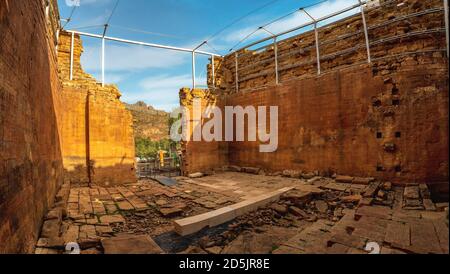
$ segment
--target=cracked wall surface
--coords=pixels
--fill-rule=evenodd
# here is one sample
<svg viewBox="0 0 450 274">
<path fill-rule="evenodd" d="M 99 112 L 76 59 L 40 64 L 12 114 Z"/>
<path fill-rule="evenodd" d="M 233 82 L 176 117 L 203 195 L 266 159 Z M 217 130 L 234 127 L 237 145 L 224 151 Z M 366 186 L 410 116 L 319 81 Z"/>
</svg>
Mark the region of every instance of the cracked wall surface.
<svg viewBox="0 0 450 274">
<path fill-rule="evenodd" d="M 307 32 L 278 43 L 280 75 L 280 84 L 275 86 L 274 49 L 272 45 L 256 50 L 242 50 L 238 52 L 238 68 L 239 90 L 236 90 L 236 54 L 230 54 L 221 60 L 215 58 L 215 81 L 219 104 L 230 106 L 279 106 L 279 147 L 275 153 L 259 153 L 259 142 L 231 142 L 228 146 L 228 164 L 244 167 L 258 167 L 270 172 L 294 170 L 306 173 L 318 172 L 324 175 L 345 174 L 356 176 L 370 176 L 402 184 L 425 182 L 429 184 L 446 182 L 448 192 L 448 60 L 445 56 L 445 41 L 443 8 L 440 0 L 427 1 L 381 1 L 381 8 L 366 10 L 371 44 L 372 63 L 368 64 L 361 18 L 360 14 L 333 23 L 319 30 L 322 74 L 317 76 L 317 70 L 314 32 Z M 204 142 L 193 143 L 186 155 L 194 159 L 203 157 L 204 153 L 195 153 L 196 148 L 204 146 Z M 218 165 L 212 161 L 209 167 L 204 165 L 203 170 L 213 169 Z M 211 69 L 209 65 L 209 84 L 212 89 Z"/>
</svg>

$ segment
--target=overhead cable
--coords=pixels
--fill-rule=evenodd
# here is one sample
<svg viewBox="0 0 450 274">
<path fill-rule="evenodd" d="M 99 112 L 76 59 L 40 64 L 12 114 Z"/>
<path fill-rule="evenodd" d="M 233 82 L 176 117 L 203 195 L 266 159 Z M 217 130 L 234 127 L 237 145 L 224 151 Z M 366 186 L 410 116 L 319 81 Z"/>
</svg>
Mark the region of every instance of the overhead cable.
<svg viewBox="0 0 450 274">
<path fill-rule="evenodd" d="M 275 23 L 292 15 L 296 13 L 296 12 L 303 11 L 307 8 L 309 8 L 313 6 L 315 6 L 328 1 L 329 0 L 324 0 L 310 5 L 301 7 L 289 13 L 271 21 L 268 23 L 264 25 L 259 27 L 254 31 L 249 34 L 241 40 L 229 50 L 230 52 L 243 42 L 249 38 L 258 31 L 262 29 L 271 34 L 273 35 L 275 35 L 265 28 Z"/>
<path fill-rule="evenodd" d="M 108 26 L 117 28 L 134 32 L 146 34 L 158 36 L 171 38 L 180 39 L 185 39 L 185 38 L 173 35 L 156 32 L 145 31 L 143 30 L 127 27 L 120 26 L 116 25 L 110 25 Z"/>
<path fill-rule="evenodd" d="M 114 7 L 113 8 L 111 13 L 108 19 L 105 24 L 105 25 L 109 25 L 110 22 L 117 8 L 120 1 L 121 0 L 117 0 Z"/>
<path fill-rule="evenodd" d="M 63 30 L 67 25 L 68 24 L 69 24 L 72 19 L 73 16 L 78 6 L 79 5 L 74 5 L 72 8 L 71 12 L 68 19 L 67 19 L 65 23 L 62 27 Z"/>
<path fill-rule="evenodd" d="M 210 37 L 206 40 L 208 41 L 212 40 L 214 38 L 230 27 L 244 19 L 249 16 L 263 9 L 280 1 L 281 0 L 273 0 L 256 9 L 251 11 L 244 15 L 238 18 L 215 33 Z"/>
</svg>

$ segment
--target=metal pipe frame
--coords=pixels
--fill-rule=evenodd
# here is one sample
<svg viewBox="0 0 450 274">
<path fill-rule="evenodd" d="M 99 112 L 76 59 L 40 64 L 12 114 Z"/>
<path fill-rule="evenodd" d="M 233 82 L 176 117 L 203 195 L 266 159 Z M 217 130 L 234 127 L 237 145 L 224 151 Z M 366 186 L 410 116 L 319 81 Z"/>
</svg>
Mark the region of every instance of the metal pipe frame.
<svg viewBox="0 0 450 274">
<path fill-rule="evenodd" d="M 316 23 L 312 22 L 308 22 L 310 23 L 306 23 L 294 28 L 281 32 L 272 36 L 267 37 L 251 43 L 247 45 L 236 50 L 234 51 L 237 52 L 250 47 L 258 44 L 272 39 L 276 37 L 282 36 L 298 30 L 308 26 L 312 26 Z M 349 11 L 359 7 L 364 4 L 365 4 L 369 1 L 366 0 L 362 0 L 361 3 L 355 4 L 344 9 L 330 14 L 317 19 L 316 20 L 317 23 L 329 19 L 333 17 Z M 234 53 L 230 52 L 227 56 Z"/>
<path fill-rule="evenodd" d="M 102 42 L 102 56 L 101 58 L 102 62 L 101 66 L 102 64 L 102 87 L 106 86 L 105 85 L 105 40 L 103 37 Z"/>
<path fill-rule="evenodd" d="M 212 88 L 215 89 L 215 60 L 213 55 L 211 56 L 212 72 Z"/>
<path fill-rule="evenodd" d="M 368 26 L 368 30 L 376 29 L 376 28 L 385 26 L 398 21 L 406 19 L 436 12 L 443 12 L 445 8 L 433 8 L 399 17 L 373 26 Z M 440 28 L 424 31 L 414 32 L 404 35 L 398 36 L 398 35 L 381 39 L 376 41 L 370 42 L 370 47 L 386 41 L 400 38 L 404 37 L 415 36 L 415 35 L 432 33 L 440 31 L 445 31 L 445 28 Z M 363 30 L 356 32 L 352 33 L 341 36 L 335 39 L 324 41 L 326 42 L 321 42 L 321 45 L 325 45 L 356 35 L 360 34 Z M 239 71 L 245 70 L 248 68 L 256 66 L 262 64 L 266 64 L 272 61 L 273 58 L 268 58 L 251 64 L 240 68 L 239 67 Z M 293 55 L 297 53 L 301 50 L 308 50 L 315 47 L 314 44 L 313 46 L 302 48 L 298 50 L 291 51 L 287 53 L 278 54 L 278 58 L 282 58 Z M 311 30 L 304 33 L 305 34 L 309 34 L 315 30 Z M 260 48 L 254 50 L 257 50 L 267 48 L 267 46 L 263 46 Z M 321 59 L 325 58 L 322 55 Z M 249 52 L 245 54 L 252 54 Z M 340 19 L 345 20 L 346 18 Z"/>
<path fill-rule="evenodd" d="M 105 87 L 105 37 L 107 32 L 108 26 L 108 24 L 105 24 L 104 27 L 104 29 L 102 37 L 102 46 L 101 59 L 101 63 L 102 81 L 102 87 Z"/>
<path fill-rule="evenodd" d="M 94 34 L 83 32 L 76 31 L 72 30 L 67 30 L 67 32 L 89 37 L 103 39 L 103 38 L 106 40 L 120 42 L 130 44 L 145 46 L 157 48 L 177 51 L 186 52 L 192 53 L 193 49 L 190 49 L 178 47 L 163 45 L 159 44 L 149 43 L 138 41 L 124 39 L 113 37 L 105 36 Z M 196 51 L 197 54 L 200 54 L 209 56 L 213 55 L 217 57 L 222 57 L 224 56 L 218 54 L 202 51 Z"/>
<path fill-rule="evenodd" d="M 60 30 L 59 27 L 56 33 L 56 44 L 55 51 L 56 49 L 56 54 L 58 54 L 59 46 L 59 36 Z"/>
<path fill-rule="evenodd" d="M 75 33 L 72 33 L 71 38 L 71 42 L 70 59 L 70 80 L 73 80 L 73 73 L 74 57 L 74 37 Z"/>
<path fill-rule="evenodd" d="M 369 38 L 368 31 L 365 14 L 364 9 L 364 7 L 360 0 L 359 1 L 360 5 L 361 13 L 363 24 L 365 38 L 367 54 L 368 62 L 370 65 L 371 61 L 370 44 Z"/>
<path fill-rule="evenodd" d="M 319 37 L 317 28 L 317 24 L 315 24 L 314 27 L 315 31 L 316 49 L 317 67 L 318 73 L 320 76 L 321 72 L 321 68 L 320 55 L 320 50 Z"/>
<path fill-rule="evenodd" d="M 201 48 L 205 43 L 206 45 L 207 41 L 205 41 L 203 42 L 192 50 L 192 88 L 195 89 L 196 87 L 196 63 L 195 54 L 199 48 Z"/>
<path fill-rule="evenodd" d="M 279 80 L 278 63 L 278 52 L 277 37 L 274 37 L 273 41 L 274 47 L 274 52 L 275 70 L 275 81 L 277 85 L 279 84 Z M 271 35 L 273 36 L 276 35 L 265 28 L 264 27 L 260 27 L 260 29 L 262 29 Z"/>
<path fill-rule="evenodd" d="M 195 89 L 196 87 L 196 78 L 195 80 L 196 74 L 196 70 L 195 55 L 195 51 L 192 51 L 192 88 Z"/>
<path fill-rule="evenodd" d="M 318 73 L 320 76 L 321 72 L 320 53 L 320 44 L 318 31 L 317 24 L 319 22 L 306 11 L 307 10 L 301 9 L 311 20 L 313 20 L 314 25 L 315 39 L 316 49 L 317 67 Z"/>
<path fill-rule="evenodd" d="M 276 83 L 278 86 L 279 82 L 279 78 L 278 61 L 278 52 L 277 37 L 275 37 L 274 40 L 274 52 L 275 58 L 274 56 L 275 60 L 275 71 Z"/>
<path fill-rule="evenodd" d="M 445 23 L 446 39 L 447 57 L 448 59 L 450 55 L 449 52 L 449 17 L 449 11 L 448 0 L 444 0 L 444 9 Z"/>
<path fill-rule="evenodd" d="M 236 92 L 240 91 L 239 90 L 239 85 L 238 68 L 238 52 L 235 52 L 235 71 L 236 69 L 235 76 L 236 88 Z"/>
<path fill-rule="evenodd" d="M 72 34 L 72 45 L 75 33 L 76 34 L 89 37 L 101 39 L 102 41 L 102 65 L 102 87 L 106 86 L 105 85 L 105 44 L 106 40 L 119 42 L 150 47 L 183 52 L 188 52 L 192 54 L 192 89 L 196 88 L 196 81 L 195 76 L 196 72 L 195 57 L 195 53 L 215 57 L 213 56 L 222 57 L 221 55 L 203 51 L 198 51 L 198 49 L 208 42 L 206 41 L 202 42 L 199 46 L 191 50 L 191 49 L 170 46 L 143 42 L 118 38 L 106 36 L 106 33 L 108 25 L 105 25 L 103 35 L 99 35 L 71 30 L 66 31 Z M 72 75 L 73 65 L 73 57 L 72 55 L 71 64 L 71 80 L 73 79 Z M 70 53 L 73 55 L 73 48 Z"/>
</svg>

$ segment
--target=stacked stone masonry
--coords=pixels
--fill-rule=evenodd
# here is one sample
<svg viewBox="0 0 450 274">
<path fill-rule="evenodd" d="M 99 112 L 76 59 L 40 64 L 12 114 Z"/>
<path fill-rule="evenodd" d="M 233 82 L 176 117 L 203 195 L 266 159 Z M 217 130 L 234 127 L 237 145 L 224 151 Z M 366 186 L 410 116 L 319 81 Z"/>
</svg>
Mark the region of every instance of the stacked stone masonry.
<svg viewBox="0 0 450 274">
<path fill-rule="evenodd" d="M 201 106 L 204 111 L 209 106 L 215 106 L 218 102 L 215 93 L 207 90 L 197 89 L 192 90 L 188 88 L 184 88 L 180 90 L 180 103 L 183 108 L 184 106 L 189 114 L 189 140 L 182 142 L 182 152 L 183 156 L 182 167 L 182 172 L 187 175 L 188 174 L 215 168 L 219 168 L 228 164 L 227 158 L 228 148 L 228 144 L 225 142 L 195 142 L 189 141 L 194 139 L 194 130 L 198 123 L 194 118 L 193 103 L 194 99 L 198 99 L 201 100 Z M 201 124 L 205 124 L 209 119 L 201 118 Z"/>
<path fill-rule="evenodd" d="M 115 86 L 102 86 L 91 76 L 83 72 L 80 62 L 82 49 L 80 37 L 74 38 L 74 79 L 70 81 L 70 58 L 71 36 L 66 33 L 60 33 L 58 6 L 56 0 L 11 1 L 0 1 L 0 177 L 0 253 L 29 253 L 33 252 L 45 214 L 52 208 L 66 202 L 57 193 L 63 193 L 71 183 L 89 182 L 101 185 L 110 185 L 135 182 L 134 161 L 135 154 L 131 114 L 120 100 L 120 93 Z M 66 187 L 60 190 L 64 182 Z"/>
<path fill-rule="evenodd" d="M 115 85 L 105 85 L 104 87 L 91 76 L 83 71 L 80 60 L 83 49 L 80 36 L 74 35 L 73 66 L 73 80 L 70 80 L 71 45 L 72 37 L 70 33 L 61 32 L 58 53 L 59 75 L 63 86 L 62 95 L 64 103 L 64 111 L 62 115 L 62 137 L 63 143 L 62 150 L 65 168 L 69 179 L 73 182 L 89 182 L 104 185 L 130 183 L 135 181 L 135 154 L 133 128 L 133 119 L 131 113 L 120 100 L 121 94 Z"/>
<path fill-rule="evenodd" d="M 25 253 L 33 251 L 36 239 L 39 235 L 43 217 L 53 205 L 53 199 L 63 179 L 63 164 L 61 154 L 60 117 L 62 105 L 60 94 L 61 88 L 57 72 L 56 44 L 55 40 L 59 18 L 56 1 L 48 1 L 51 13 L 46 17 L 46 4 L 42 1 L 0 1 L 0 170 L 0 253 Z"/>
<path fill-rule="evenodd" d="M 218 105 L 237 106 L 279 106 L 279 145 L 276 153 L 259 153 L 259 142 L 229 142 L 226 162 L 232 166 L 261 168 L 267 172 L 279 172 L 290 169 L 302 173 L 318 172 L 323 175 L 343 174 L 374 177 L 399 184 L 424 183 L 430 184 L 446 182 L 444 188 L 448 193 L 448 62 L 445 51 L 444 13 L 441 0 L 428 1 L 380 1 L 380 7 L 365 10 L 369 31 L 372 62 L 368 65 L 361 13 L 328 25 L 319 29 L 322 74 L 317 75 L 314 31 L 310 31 L 288 39 L 278 42 L 280 84 L 275 85 L 274 50 L 272 45 L 257 51 L 247 50 L 238 51 L 238 64 L 239 92 L 235 87 L 235 53 L 231 54 L 222 59 L 215 58 L 215 87 L 212 87 L 211 69 L 209 65 L 209 85 L 215 96 Z M 204 146 L 206 142 L 191 142 L 185 161 L 190 162 L 204 154 L 194 152 Z M 216 167 L 218 162 L 210 162 L 208 167 L 188 169 L 187 173 L 205 171 Z"/>
<path fill-rule="evenodd" d="M 382 60 L 395 56 L 399 59 L 406 58 L 408 53 L 421 52 L 428 52 L 440 56 L 444 53 L 446 47 L 445 40 L 445 27 L 442 1 L 438 0 L 427 1 L 411 0 L 404 1 L 394 0 L 380 1 L 380 7 L 365 8 L 365 17 L 367 22 L 371 56 L 373 61 Z M 318 28 L 321 73 L 326 73 L 342 67 L 367 63 L 367 52 L 362 17 L 360 13 L 356 11 L 356 15 Z M 314 30 L 309 30 L 304 33 L 277 43 L 279 76 L 279 82 L 283 83 L 295 79 L 305 78 L 318 73 Z M 237 52 L 239 91 L 249 91 L 276 84 L 275 73 L 275 63 L 274 44 L 254 50 L 258 45 Z M 236 56 L 234 52 L 221 60 L 215 57 L 215 77 L 216 87 L 221 89 L 224 93 L 236 92 Z M 212 82 L 210 68 L 209 86 Z"/>
</svg>

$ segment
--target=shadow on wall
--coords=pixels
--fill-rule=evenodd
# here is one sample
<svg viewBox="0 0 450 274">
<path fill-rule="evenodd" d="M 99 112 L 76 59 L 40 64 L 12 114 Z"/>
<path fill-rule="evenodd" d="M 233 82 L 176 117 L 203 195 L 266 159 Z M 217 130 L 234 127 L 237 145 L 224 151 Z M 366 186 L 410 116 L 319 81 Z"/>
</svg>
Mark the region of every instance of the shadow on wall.
<svg viewBox="0 0 450 274">
<path fill-rule="evenodd" d="M 98 185 L 101 186 L 113 186 L 115 185 L 132 183 L 136 182 L 135 171 L 135 166 L 131 164 L 117 164 L 113 166 L 105 167 L 95 167 L 95 161 L 91 161 L 90 169 L 84 165 L 77 165 L 73 170 L 69 170 L 65 169 L 65 179 L 70 181 L 73 184 L 78 184 L 82 186 Z"/>
<path fill-rule="evenodd" d="M 2 38 L 0 44 L 0 134 L 0 253 L 29 253 L 33 251 L 45 213 L 53 204 L 56 193 L 63 180 L 63 171 L 61 150 L 59 117 L 61 112 L 60 89 L 56 66 L 56 58 L 53 54 L 54 50 L 46 36 L 51 35 L 46 23 L 41 1 L 0 1 L 0 32 Z"/>
<path fill-rule="evenodd" d="M 136 181 L 135 164 L 135 150 L 133 128 L 133 118 L 131 113 L 120 100 L 121 95 L 116 86 L 112 85 L 103 86 L 93 77 L 84 71 L 80 62 L 83 51 L 81 36 L 74 36 L 74 43 L 72 48 L 72 38 L 69 33 L 61 32 L 59 41 L 58 56 L 59 75 L 63 85 L 62 98 L 64 105 L 62 124 L 62 148 L 66 178 L 75 183 L 106 185 L 117 185 Z M 73 52 L 73 78 L 70 77 L 70 65 Z"/>
<path fill-rule="evenodd" d="M 91 123 L 91 119 L 95 119 L 95 112 L 91 112 L 91 92 L 86 93 L 84 105 L 84 138 L 85 156 L 85 160 L 81 157 L 64 157 L 66 158 L 70 158 L 76 162 L 85 162 L 85 164 L 78 164 L 69 170 L 65 167 L 65 178 L 72 183 L 88 186 L 96 185 L 105 186 L 132 183 L 136 181 L 134 164 L 126 164 L 128 158 L 126 153 L 119 157 L 108 157 L 108 159 L 103 159 L 99 161 L 92 159 L 92 149 L 96 147 L 91 147 L 91 137 L 92 125 L 98 128 L 109 127 L 106 123 L 99 124 Z M 113 139 L 115 142 L 114 137 L 109 136 L 106 133 L 103 135 L 92 136 L 107 144 L 103 149 L 104 150 L 109 149 L 108 145 Z M 114 161 L 114 164 L 106 165 L 106 161 L 110 163 Z M 78 124 L 78 127 L 83 128 L 83 126 Z"/>
</svg>

